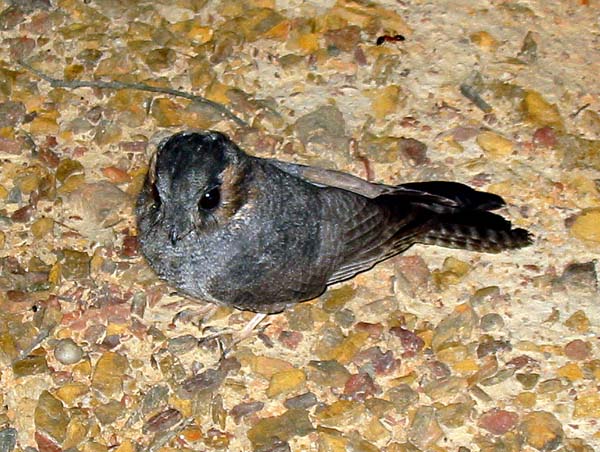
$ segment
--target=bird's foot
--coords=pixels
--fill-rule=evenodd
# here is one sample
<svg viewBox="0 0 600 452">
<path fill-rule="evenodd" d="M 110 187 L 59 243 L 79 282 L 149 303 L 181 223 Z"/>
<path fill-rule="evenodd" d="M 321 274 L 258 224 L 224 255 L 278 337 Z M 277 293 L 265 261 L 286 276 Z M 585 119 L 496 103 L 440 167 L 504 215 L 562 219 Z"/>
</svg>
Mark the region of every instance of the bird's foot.
<svg viewBox="0 0 600 452">
<path fill-rule="evenodd" d="M 227 357 L 232 351 L 235 345 L 249 338 L 257 327 L 268 314 L 258 313 L 240 330 L 236 330 L 230 327 L 221 329 L 217 329 L 213 327 L 207 327 L 204 332 L 209 333 L 199 339 L 198 343 L 201 345 L 214 340 L 216 341 L 220 351 L 222 359 Z"/>
</svg>

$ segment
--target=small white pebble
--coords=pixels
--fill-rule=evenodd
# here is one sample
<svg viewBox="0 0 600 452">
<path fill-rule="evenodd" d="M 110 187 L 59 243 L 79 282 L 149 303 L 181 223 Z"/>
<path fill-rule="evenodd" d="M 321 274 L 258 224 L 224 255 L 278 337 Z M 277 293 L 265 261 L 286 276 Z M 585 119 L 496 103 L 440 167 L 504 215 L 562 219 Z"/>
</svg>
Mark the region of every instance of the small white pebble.
<svg viewBox="0 0 600 452">
<path fill-rule="evenodd" d="M 56 345 L 54 352 L 55 357 L 60 363 L 65 364 L 73 364 L 78 362 L 82 358 L 83 354 L 83 349 L 79 346 L 71 339 L 61 339 Z"/>
</svg>

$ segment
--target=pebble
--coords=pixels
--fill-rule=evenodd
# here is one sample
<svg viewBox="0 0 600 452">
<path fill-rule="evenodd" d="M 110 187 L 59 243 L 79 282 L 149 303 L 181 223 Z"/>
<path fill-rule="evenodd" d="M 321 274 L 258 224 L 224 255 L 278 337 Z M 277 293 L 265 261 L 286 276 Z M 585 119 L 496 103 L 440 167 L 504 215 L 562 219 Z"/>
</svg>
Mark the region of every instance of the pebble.
<svg viewBox="0 0 600 452">
<path fill-rule="evenodd" d="M 40 240 L 48 234 L 52 233 L 54 226 L 54 219 L 47 217 L 43 217 L 34 221 L 31 226 L 31 231 L 33 235 L 36 240 Z"/>
<path fill-rule="evenodd" d="M 447 405 L 436 404 L 436 416 L 440 423 L 446 427 L 451 428 L 460 428 L 470 419 L 473 409 L 473 403 L 469 402 L 451 403 Z"/>
<path fill-rule="evenodd" d="M 342 113 L 337 107 L 326 105 L 319 108 L 299 118 L 294 125 L 294 129 L 299 139 L 306 148 L 319 155 L 335 161 L 340 160 L 349 162 L 350 158 L 349 151 L 349 139 L 346 135 L 346 124 Z M 335 149 L 335 156 L 333 153 Z"/>
<path fill-rule="evenodd" d="M 72 193 L 81 187 L 85 182 L 85 176 L 82 174 L 75 174 L 68 177 L 60 187 L 58 188 L 57 193 L 62 196 L 67 195 Z"/>
<path fill-rule="evenodd" d="M 89 277 L 90 271 L 90 264 L 91 258 L 87 253 L 80 251 L 69 249 L 64 249 L 62 252 L 64 257 L 64 261 L 61 270 L 62 276 L 68 279 L 83 279 Z"/>
<path fill-rule="evenodd" d="M 68 413 L 63 404 L 48 391 L 43 391 L 40 395 L 35 409 L 34 418 L 36 428 L 47 433 L 56 441 L 60 443 L 65 439 L 69 418 Z"/>
<path fill-rule="evenodd" d="M 115 352 L 105 352 L 96 363 L 92 379 L 92 388 L 96 389 L 107 397 L 116 396 L 121 392 L 126 374 L 129 367 L 129 362 L 127 358 Z"/>
<path fill-rule="evenodd" d="M 247 362 L 253 371 L 266 378 L 270 379 L 277 373 L 294 370 L 293 365 L 289 362 L 282 359 L 262 356 L 251 356 Z M 247 361 L 243 361 L 244 365 Z"/>
<path fill-rule="evenodd" d="M 510 368 L 505 368 L 500 370 L 495 374 L 488 378 L 486 378 L 481 381 L 481 385 L 486 386 L 493 386 L 501 383 L 505 381 L 514 375 L 516 369 Z"/>
<path fill-rule="evenodd" d="M 278 337 L 278 341 L 286 347 L 292 350 L 296 349 L 304 337 L 302 333 L 297 331 L 287 331 L 285 330 L 280 333 Z"/>
<path fill-rule="evenodd" d="M 442 345 L 448 341 L 461 341 L 470 338 L 472 332 L 478 321 L 478 317 L 469 303 L 465 303 L 457 306 L 452 313 L 444 318 L 434 329 L 432 340 L 432 347 L 434 351 L 439 350 Z"/>
<path fill-rule="evenodd" d="M 247 10 L 241 15 L 232 20 L 221 25 L 222 30 L 230 30 L 242 35 L 245 39 L 251 42 L 255 41 L 264 35 L 267 35 L 284 20 L 284 16 L 271 8 L 261 7 Z"/>
<path fill-rule="evenodd" d="M 142 400 L 141 409 L 142 414 L 147 414 L 159 408 L 166 401 L 169 391 L 166 385 L 155 385 L 148 389 L 144 396 Z"/>
<path fill-rule="evenodd" d="M 417 291 L 425 289 L 431 280 L 431 273 L 422 257 L 418 256 L 403 256 L 401 255 L 393 259 L 395 280 L 394 283 L 394 290 L 403 292 L 414 297 Z"/>
<path fill-rule="evenodd" d="M 399 366 L 400 360 L 395 358 L 394 353 L 390 350 L 384 353 L 379 346 L 375 346 L 359 352 L 355 356 L 352 362 L 360 366 L 360 371 L 378 375 L 388 375 L 394 372 L 397 368 Z"/>
<path fill-rule="evenodd" d="M 408 437 L 412 443 L 423 449 L 428 450 L 434 446 L 442 437 L 444 433 L 437 420 L 435 414 L 435 409 L 430 406 L 419 406 L 417 409 L 408 431 Z"/>
<path fill-rule="evenodd" d="M 21 153 L 23 148 L 23 144 L 19 140 L 11 139 L 0 137 L 0 152 L 4 153 L 17 155 Z"/>
<path fill-rule="evenodd" d="M 428 163 L 429 161 L 427 154 L 427 145 L 424 143 L 413 138 L 405 138 L 403 137 L 398 139 L 398 147 L 401 159 L 413 167 L 419 167 Z"/>
<path fill-rule="evenodd" d="M 264 405 L 264 402 L 258 401 L 254 401 L 250 402 L 243 402 L 235 406 L 229 411 L 229 415 L 233 418 L 236 424 L 240 424 L 239 423 L 241 419 L 259 411 L 263 409 Z M 286 408 L 295 408 L 297 407 L 292 407 L 286 406 Z M 300 406 L 296 408 L 301 408 Z"/>
<path fill-rule="evenodd" d="M 470 41 L 482 49 L 488 51 L 493 50 L 499 46 L 498 42 L 489 32 L 485 31 L 480 31 L 472 33 L 469 37 Z"/>
<path fill-rule="evenodd" d="M 494 132 L 484 131 L 477 136 L 476 141 L 486 155 L 488 157 L 492 159 L 502 159 L 512 154 L 514 147 L 512 141 Z"/>
<path fill-rule="evenodd" d="M 585 341 L 578 339 L 571 341 L 565 345 L 564 349 L 565 355 L 569 358 L 573 360 L 583 360 L 588 359 L 591 353 L 592 349 L 591 344 Z"/>
<path fill-rule="evenodd" d="M 314 393 L 310 392 L 307 392 L 285 400 L 284 405 L 287 409 L 307 409 L 317 404 L 318 400 Z"/>
<path fill-rule="evenodd" d="M 538 47 L 537 43 L 534 38 L 534 35 L 530 30 L 526 35 L 524 39 L 520 50 L 517 56 L 529 64 L 536 62 L 539 55 L 537 51 Z"/>
<path fill-rule="evenodd" d="M 67 365 L 74 364 L 80 361 L 83 356 L 83 349 L 79 346 L 71 339 L 67 338 L 68 339 L 62 339 L 58 341 L 54 349 L 54 355 L 57 360 L 61 363 Z"/>
<path fill-rule="evenodd" d="M 600 136 L 600 115 L 594 111 L 587 108 L 579 117 L 580 124 L 590 135 L 595 136 Z"/>
<path fill-rule="evenodd" d="M 319 35 L 315 33 L 301 33 L 294 38 L 294 34 L 290 35 L 291 40 L 288 40 L 287 47 L 291 50 L 298 50 L 305 54 L 309 54 L 315 52 L 320 49 L 319 40 Z"/>
<path fill-rule="evenodd" d="M 31 354 L 31 355 L 13 362 L 12 369 L 15 377 L 24 377 L 39 374 L 44 374 L 49 372 L 48 364 L 45 355 L 41 354 Z M 5 345 L 3 340 L 0 337 L 0 345 Z M 26 335 L 20 339 L 27 339 Z"/>
<path fill-rule="evenodd" d="M 539 128 L 534 132 L 532 139 L 533 143 L 540 146 L 552 148 L 557 145 L 558 141 L 556 133 L 553 128 L 548 126 L 543 127 Z"/>
<path fill-rule="evenodd" d="M 490 354 L 512 350 L 512 345 L 507 341 L 494 339 L 492 336 L 486 335 L 482 335 L 479 340 L 479 343 L 476 350 L 478 359 Z"/>
<path fill-rule="evenodd" d="M 261 447 L 268 446 L 278 441 L 287 441 L 296 436 L 305 436 L 314 430 L 314 428 L 309 418 L 307 411 L 299 409 L 291 409 L 278 416 L 269 417 L 260 419 L 248 432 L 247 436 L 255 449 Z"/>
<path fill-rule="evenodd" d="M 333 360 L 317 361 L 313 361 L 308 362 L 307 371 L 309 380 L 313 381 L 317 384 L 333 388 L 343 388 L 350 377 L 350 372 L 341 364 L 337 361 Z"/>
<path fill-rule="evenodd" d="M 67 383 L 62 386 L 55 391 L 55 396 L 65 403 L 68 406 L 72 406 L 75 401 L 82 396 L 89 392 L 89 386 L 85 384 L 81 383 Z"/>
<path fill-rule="evenodd" d="M 27 205 L 22 207 L 13 212 L 14 213 L 10 216 L 11 220 L 17 223 L 26 223 L 30 221 L 33 216 L 35 212 L 35 208 L 31 205 Z"/>
<path fill-rule="evenodd" d="M 455 394 L 460 393 L 466 390 L 468 386 L 468 382 L 466 378 L 451 376 L 450 377 L 437 380 L 433 380 L 429 383 L 423 386 L 423 392 L 433 400 L 443 402 L 453 398 Z"/>
<path fill-rule="evenodd" d="M 590 321 L 585 312 L 581 310 L 578 310 L 571 315 L 565 322 L 565 325 L 570 329 L 576 332 L 581 333 L 585 333 L 589 331 L 590 325 Z"/>
<path fill-rule="evenodd" d="M 383 332 L 384 326 L 380 323 L 357 322 L 354 327 L 356 331 L 360 331 L 367 332 L 371 339 L 378 339 Z"/>
<path fill-rule="evenodd" d="M 576 363 L 569 363 L 557 369 L 557 376 L 565 378 L 572 382 L 580 380 L 584 378 L 584 374 L 580 366 Z"/>
<path fill-rule="evenodd" d="M 14 180 L 14 184 L 19 187 L 20 191 L 24 194 L 30 194 L 38 188 L 40 181 L 40 175 L 36 173 L 32 173 L 21 176 Z"/>
<path fill-rule="evenodd" d="M 323 302 L 323 311 L 330 313 L 335 312 L 340 310 L 355 296 L 356 290 L 352 285 L 348 284 L 341 287 L 334 289 L 329 290 L 322 296 Z"/>
<path fill-rule="evenodd" d="M 169 408 L 156 414 L 149 418 L 145 423 L 142 430 L 145 433 L 154 433 L 168 430 L 180 422 L 182 418 L 182 414 L 177 410 L 172 408 Z"/>
<path fill-rule="evenodd" d="M 419 401 L 419 394 L 414 390 L 407 384 L 402 384 L 386 391 L 385 395 L 386 399 L 388 399 L 393 403 L 395 408 L 400 412 L 404 412 Z"/>
<path fill-rule="evenodd" d="M 361 31 L 359 27 L 355 26 L 348 26 L 346 27 L 340 28 L 333 30 L 329 30 L 323 34 L 327 45 L 328 46 L 332 46 L 342 51 L 347 52 L 353 51 L 359 42 Z"/>
<path fill-rule="evenodd" d="M 109 400 L 108 402 L 100 405 L 95 408 L 94 413 L 96 417 L 100 423 L 105 426 L 112 424 L 118 419 L 124 415 L 124 407 L 122 403 L 116 400 Z"/>
<path fill-rule="evenodd" d="M 537 450 L 542 451 L 549 451 L 557 449 L 563 442 L 564 438 L 564 434 L 562 426 L 556 417 L 551 413 L 544 411 L 534 411 L 524 416 L 522 421 L 518 427 L 525 443 Z"/>
<path fill-rule="evenodd" d="M 12 127 L 16 126 L 21 123 L 24 119 L 26 112 L 26 107 L 22 102 L 8 101 L 0 103 L 0 128 L 7 127 Z"/>
<path fill-rule="evenodd" d="M 176 53 L 172 49 L 166 48 L 161 48 L 157 49 L 154 49 L 148 52 L 144 56 L 144 61 L 149 67 L 152 71 L 157 72 L 167 69 L 172 66 L 176 58 Z"/>
<path fill-rule="evenodd" d="M 115 166 L 110 166 L 102 168 L 102 174 L 109 179 L 110 182 L 117 184 L 125 183 L 131 181 L 131 176 L 124 170 Z"/>
<path fill-rule="evenodd" d="M 124 124 L 130 127 L 138 127 L 142 125 L 147 116 L 146 103 L 148 99 L 146 93 L 127 90 L 115 92 L 108 102 L 107 106 L 120 112 L 119 117 L 119 124 Z M 121 134 L 121 127 L 113 122 L 100 122 L 103 118 L 103 110 L 99 109 L 93 109 L 88 112 L 87 118 L 93 123 L 97 125 L 95 137 L 96 141 L 102 143 L 109 142 L 114 143 Z"/>
<path fill-rule="evenodd" d="M 589 208 L 582 211 L 576 216 L 570 226 L 570 234 L 574 237 L 580 240 L 593 242 L 594 243 L 600 243 L 600 208 Z"/>
<path fill-rule="evenodd" d="M 390 329 L 390 333 L 400 338 L 401 345 L 406 352 L 418 352 L 423 349 L 425 343 L 423 339 L 413 332 L 406 329 L 402 327 L 394 327 Z"/>
<path fill-rule="evenodd" d="M 366 410 L 366 409 L 363 403 L 349 400 L 338 400 L 329 405 L 321 407 L 314 414 L 315 420 L 319 421 L 319 425 L 326 427 L 335 428 L 341 425 L 345 425 L 347 426 L 355 424 L 361 420 Z"/>
<path fill-rule="evenodd" d="M 9 192 L 7 197 L 6 199 L 7 203 L 21 204 L 22 200 L 22 193 L 18 186 L 14 186 Z"/>
<path fill-rule="evenodd" d="M 58 117 L 58 112 L 54 113 L 44 112 L 35 117 L 29 124 L 29 132 L 34 135 L 56 135 L 60 131 L 59 126 L 57 121 Z"/>
<path fill-rule="evenodd" d="M 94 183 L 83 184 L 70 194 L 68 198 L 68 203 L 70 208 L 84 218 L 84 227 L 90 227 L 93 231 L 110 227 L 122 220 L 122 215 L 131 200 L 124 192 L 114 185 L 106 181 L 102 181 Z"/>
<path fill-rule="evenodd" d="M 529 390 L 533 389 L 539 380 L 540 375 L 536 373 L 520 373 L 516 375 L 516 379 L 520 382 L 524 389 Z"/>
<path fill-rule="evenodd" d="M 596 270 L 596 260 L 583 263 L 576 262 L 568 264 L 563 271 L 562 275 L 554 280 L 553 281 L 553 285 L 564 288 L 568 290 L 574 290 L 587 293 L 591 295 L 595 295 L 598 289 L 598 278 Z"/>
<path fill-rule="evenodd" d="M 518 421 L 518 413 L 500 409 L 492 409 L 482 414 L 478 421 L 478 425 L 491 433 L 495 435 L 502 435 L 514 428 Z"/>
<path fill-rule="evenodd" d="M 257 449 L 253 449 L 257 452 L 292 452 L 292 451 L 288 442 L 283 441 L 279 440 L 275 440 L 274 442 L 264 447 L 261 447 Z"/>
<path fill-rule="evenodd" d="M 384 119 L 393 113 L 400 107 L 401 101 L 403 99 L 401 86 L 396 85 L 389 85 L 384 87 L 375 89 L 368 90 L 365 94 L 371 99 L 371 110 L 375 118 L 382 121 Z"/>
<path fill-rule="evenodd" d="M 522 407 L 526 409 L 532 409 L 536 405 L 537 401 L 537 397 L 535 393 L 526 391 L 518 394 L 514 399 L 515 404 Z"/>
<path fill-rule="evenodd" d="M 470 270 L 469 264 L 453 257 L 449 257 L 445 259 L 441 270 L 434 270 L 432 273 L 432 279 L 437 286 L 442 290 L 447 288 L 451 285 L 459 283 Z"/>
<path fill-rule="evenodd" d="M 298 391 L 303 388 L 306 382 L 306 375 L 301 369 L 292 369 L 273 374 L 270 380 L 268 388 L 266 393 L 269 398 L 273 398 L 283 394 L 287 394 Z"/>
<path fill-rule="evenodd" d="M 348 451 L 350 447 L 349 440 L 338 433 L 333 435 L 333 432 L 319 431 L 318 444 L 318 452 L 344 452 Z"/>
<path fill-rule="evenodd" d="M 564 126 L 562 118 L 556 105 L 548 103 L 538 92 L 531 90 L 526 90 L 523 96 L 521 107 L 525 120 L 538 126 L 550 126 L 557 130 L 564 130 Z"/>
<path fill-rule="evenodd" d="M 600 169 L 600 140 L 588 140 L 575 135 L 563 135 L 561 141 L 561 148 L 568 149 L 563 155 L 563 160 L 560 167 L 568 170 L 573 169 L 593 169 L 597 170 Z"/>
<path fill-rule="evenodd" d="M 75 174 L 83 174 L 85 171 L 83 165 L 78 161 L 71 159 L 67 158 L 62 160 L 61 160 L 56 169 L 55 177 L 59 182 L 64 183 L 66 179 Z"/>
<path fill-rule="evenodd" d="M 372 377 L 367 373 L 359 373 L 351 376 L 347 381 L 344 388 L 344 395 L 348 397 L 348 400 L 352 400 L 364 402 L 364 400 L 371 397 L 382 391 L 374 382 Z"/>
<path fill-rule="evenodd" d="M 483 331 L 487 332 L 501 330 L 504 326 L 504 320 L 499 314 L 495 313 L 490 313 L 481 317 L 480 322 L 480 327 Z"/>
<path fill-rule="evenodd" d="M 330 360 L 337 359 L 337 355 L 346 337 L 340 327 L 336 324 L 332 322 L 326 322 L 319 330 L 318 341 L 315 345 L 314 350 L 318 357 L 323 360 Z"/>
<path fill-rule="evenodd" d="M 600 418 L 600 394 L 594 391 L 590 393 L 579 395 L 576 399 L 574 405 L 573 418 L 583 418 L 594 419 L 596 420 Z"/>
<path fill-rule="evenodd" d="M 151 116 L 155 119 L 156 125 L 159 127 L 180 127 L 184 122 L 184 117 L 183 119 L 184 111 L 182 105 L 168 98 L 157 98 L 152 103 L 150 111 Z"/>
</svg>

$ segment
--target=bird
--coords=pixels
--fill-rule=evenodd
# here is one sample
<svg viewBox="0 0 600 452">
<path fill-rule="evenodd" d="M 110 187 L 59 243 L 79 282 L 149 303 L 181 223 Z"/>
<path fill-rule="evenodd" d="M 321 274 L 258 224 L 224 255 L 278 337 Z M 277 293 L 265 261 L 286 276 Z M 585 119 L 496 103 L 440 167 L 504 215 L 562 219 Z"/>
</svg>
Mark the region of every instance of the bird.
<svg viewBox="0 0 600 452">
<path fill-rule="evenodd" d="M 385 260 L 405 251 L 414 244 L 437 245 L 480 252 L 494 253 L 526 247 L 534 241 L 528 230 L 513 227 L 510 221 L 491 211 L 505 206 L 504 200 L 498 195 L 474 189 L 461 183 L 449 181 L 412 182 L 393 185 L 373 183 L 346 173 L 249 155 L 226 135 L 216 131 L 187 131 L 174 134 L 161 142 L 151 160 L 136 206 L 138 241 L 141 253 L 158 276 L 183 295 L 215 304 L 266 315 L 279 313 L 301 302 L 313 299 L 324 293 L 328 286 L 347 280 Z"/>
</svg>

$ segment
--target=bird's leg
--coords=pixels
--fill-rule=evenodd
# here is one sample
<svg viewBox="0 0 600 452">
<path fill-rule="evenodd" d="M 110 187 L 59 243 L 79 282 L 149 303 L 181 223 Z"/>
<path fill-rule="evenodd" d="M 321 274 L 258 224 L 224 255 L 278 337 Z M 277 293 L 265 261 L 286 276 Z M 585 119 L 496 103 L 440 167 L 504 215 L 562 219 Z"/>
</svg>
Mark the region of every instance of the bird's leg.
<svg viewBox="0 0 600 452">
<path fill-rule="evenodd" d="M 199 339 L 199 344 L 210 340 L 217 339 L 223 358 L 229 354 L 234 345 L 235 345 L 251 336 L 255 329 L 268 314 L 258 313 L 240 330 L 234 331 L 230 328 L 221 329 Z M 221 338 L 227 334 L 232 334 L 232 340 L 226 347 Z"/>
<path fill-rule="evenodd" d="M 172 322 L 174 324 L 179 321 L 186 323 L 190 322 L 192 318 L 200 318 L 201 320 L 210 319 L 215 313 L 219 308 L 219 306 L 209 303 L 201 305 L 196 305 L 192 308 L 188 307 L 180 311 L 173 317 Z"/>
<path fill-rule="evenodd" d="M 268 316 L 264 313 L 256 313 L 252 319 L 239 331 L 238 335 L 238 339 L 235 343 L 239 342 L 249 337 L 257 326 Z"/>
</svg>

